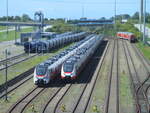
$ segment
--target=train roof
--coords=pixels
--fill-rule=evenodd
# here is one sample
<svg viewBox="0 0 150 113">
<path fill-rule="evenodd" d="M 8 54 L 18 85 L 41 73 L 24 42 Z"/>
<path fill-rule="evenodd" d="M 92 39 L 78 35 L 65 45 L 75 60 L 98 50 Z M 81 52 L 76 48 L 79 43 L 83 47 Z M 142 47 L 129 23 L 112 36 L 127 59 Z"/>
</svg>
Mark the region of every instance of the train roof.
<svg viewBox="0 0 150 113">
<path fill-rule="evenodd" d="M 75 64 L 73 63 L 78 62 L 78 60 L 83 56 L 81 55 L 86 55 L 87 54 L 87 50 L 93 45 L 93 42 L 94 44 L 96 40 L 93 40 L 83 46 L 82 48 L 78 49 L 75 55 L 70 57 L 65 63 L 70 63 Z M 91 37 L 98 37 L 98 35 L 91 35 Z M 101 37 L 101 36 L 100 35 L 100 37 Z"/>
<path fill-rule="evenodd" d="M 126 34 L 133 35 L 133 33 L 129 32 L 118 32 L 116 33 L 121 33 Z"/>
<path fill-rule="evenodd" d="M 73 64 L 78 60 L 75 59 L 69 59 L 63 64 Z"/>
<path fill-rule="evenodd" d="M 44 62 L 39 64 L 35 67 L 47 67 L 47 64 L 46 66 Z"/>
<path fill-rule="evenodd" d="M 50 61 L 52 60 L 48 60 L 43 63 L 46 64 L 50 65 L 54 62 Z"/>
</svg>

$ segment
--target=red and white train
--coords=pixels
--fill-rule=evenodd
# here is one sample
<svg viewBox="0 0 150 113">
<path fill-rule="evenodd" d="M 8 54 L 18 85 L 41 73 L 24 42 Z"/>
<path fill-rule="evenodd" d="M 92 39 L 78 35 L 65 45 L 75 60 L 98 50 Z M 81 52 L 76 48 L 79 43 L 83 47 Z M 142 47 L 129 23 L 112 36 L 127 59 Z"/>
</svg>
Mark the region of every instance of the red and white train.
<svg viewBox="0 0 150 113">
<path fill-rule="evenodd" d="M 93 39 L 87 44 L 79 50 L 72 56 L 63 63 L 61 70 L 61 76 L 62 80 L 75 80 L 79 75 L 79 74 L 87 63 L 92 55 L 94 54 L 95 50 L 96 50 L 103 39 L 103 35 L 95 35 L 94 38 L 95 39 Z"/>
<path fill-rule="evenodd" d="M 117 32 L 117 37 L 120 38 L 129 40 L 131 42 L 135 42 L 136 40 L 136 38 L 134 34 L 130 32 Z"/>
</svg>

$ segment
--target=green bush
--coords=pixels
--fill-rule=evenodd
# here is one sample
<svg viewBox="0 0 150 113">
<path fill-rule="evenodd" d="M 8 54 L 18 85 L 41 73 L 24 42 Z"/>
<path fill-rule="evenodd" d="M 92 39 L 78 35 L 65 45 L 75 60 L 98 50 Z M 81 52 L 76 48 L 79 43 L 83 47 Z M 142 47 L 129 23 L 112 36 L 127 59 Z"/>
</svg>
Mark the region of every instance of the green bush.
<svg viewBox="0 0 150 113">
<path fill-rule="evenodd" d="M 70 31 L 73 31 L 74 27 L 74 26 L 66 23 L 60 22 L 56 23 L 54 23 L 53 27 L 46 30 L 47 32 L 51 32 L 62 33 Z"/>
<path fill-rule="evenodd" d="M 137 38 L 140 38 L 141 34 L 142 35 L 137 28 L 136 28 L 133 26 L 135 25 L 130 22 L 124 23 L 126 24 L 122 24 L 119 22 L 117 22 L 117 31 L 126 32 L 130 32 L 134 33 Z"/>
</svg>

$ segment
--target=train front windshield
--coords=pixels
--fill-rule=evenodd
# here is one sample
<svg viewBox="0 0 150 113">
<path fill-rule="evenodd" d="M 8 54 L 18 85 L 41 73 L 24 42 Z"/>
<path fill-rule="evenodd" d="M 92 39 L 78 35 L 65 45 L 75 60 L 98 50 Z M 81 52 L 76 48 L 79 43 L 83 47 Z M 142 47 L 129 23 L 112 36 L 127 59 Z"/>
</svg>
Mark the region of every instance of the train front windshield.
<svg viewBox="0 0 150 113">
<path fill-rule="evenodd" d="M 36 74 L 39 75 L 45 75 L 46 73 L 47 67 L 45 66 L 37 66 L 36 70 Z"/>
<path fill-rule="evenodd" d="M 72 72 L 73 71 L 73 67 L 74 67 L 72 63 L 65 63 L 63 67 L 64 72 Z"/>
</svg>

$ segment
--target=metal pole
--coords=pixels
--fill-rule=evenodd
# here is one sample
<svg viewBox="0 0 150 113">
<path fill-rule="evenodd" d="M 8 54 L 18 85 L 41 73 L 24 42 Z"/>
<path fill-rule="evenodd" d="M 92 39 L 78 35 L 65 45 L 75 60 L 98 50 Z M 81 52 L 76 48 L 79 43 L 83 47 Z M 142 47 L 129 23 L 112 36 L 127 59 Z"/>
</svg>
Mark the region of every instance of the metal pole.
<svg viewBox="0 0 150 113">
<path fill-rule="evenodd" d="M 38 51 L 37 50 L 37 42 L 36 45 L 36 55 Z"/>
<path fill-rule="evenodd" d="M 42 44 L 42 56 L 43 54 L 43 42 Z"/>
<path fill-rule="evenodd" d="M 5 75 L 6 73 L 5 78 L 5 101 L 8 101 L 7 94 L 7 90 L 8 86 L 7 81 L 7 56 L 8 52 L 6 48 L 5 52 L 6 60 L 5 66 L 6 70 L 5 68 Z"/>
<path fill-rule="evenodd" d="M 8 21 L 8 0 L 6 0 L 6 5 L 7 13 L 6 11 L 7 15 L 7 23 Z M 8 33 L 8 24 L 7 26 L 7 35 Z"/>
<path fill-rule="evenodd" d="M 143 33 L 143 42 L 145 45 L 145 27 L 146 15 L 146 0 L 144 2 L 144 15 L 143 22 L 144 20 L 143 25 L 143 30 L 144 28 Z"/>
<path fill-rule="evenodd" d="M 15 45 L 17 41 L 16 42 L 17 33 L 16 35 L 17 30 L 17 26 L 15 26 Z"/>
<path fill-rule="evenodd" d="M 142 29 L 142 24 L 143 18 L 142 20 L 143 16 L 143 0 L 140 0 L 140 11 L 139 18 L 140 28 L 140 32 L 144 31 Z M 141 37 L 141 39 L 142 39 L 142 38 Z"/>
<path fill-rule="evenodd" d="M 30 49 L 31 45 L 30 47 L 30 41 L 29 43 L 29 53 L 28 53 L 30 56 Z"/>
<path fill-rule="evenodd" d="M 5 68 L 5 75 L 6 73 L 5 78 L 5 101 L 8 101 L 7 94 L 7 90 L 8 86 L 7 81 L 7 55 L 8 53 L 6 48 L 5 52 L 6 60 L 5 66 L 6 70 Z M 7 23 L 8 21 L 8 0 L 6 0 L 6 4 L 7 12 Z M 7 26 L 7 39 L 8 37 L 8 24 Z"/>
<path fill-rule="evenodd" d="M 115 21 L 114 26 L 115 33 L 115 37 L 116 39 L 116 34 L 117 30 L 116 27 L 117 29 L 116 22 L 116 9 L 117 11 L 116 6 L 116 0 L 115 0 L 114 13 L 115 13 L 114 18 L 114 23 Z"/>
</svg>

